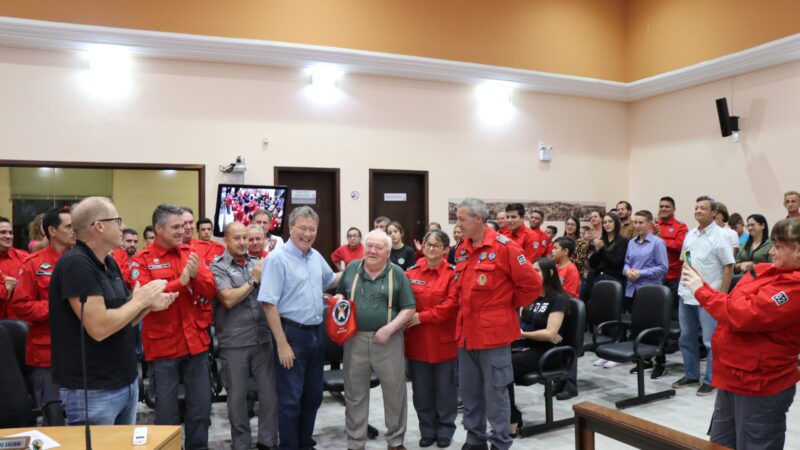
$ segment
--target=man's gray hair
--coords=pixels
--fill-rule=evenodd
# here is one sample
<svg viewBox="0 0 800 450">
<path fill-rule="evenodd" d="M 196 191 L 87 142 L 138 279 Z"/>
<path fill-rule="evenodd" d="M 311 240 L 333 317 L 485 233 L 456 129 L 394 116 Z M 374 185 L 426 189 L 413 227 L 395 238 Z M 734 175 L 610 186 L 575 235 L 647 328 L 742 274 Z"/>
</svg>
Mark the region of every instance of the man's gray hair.
<svg viewBox="0 0 800 450">
<path fill-rule="evenodd" d="M 292 226 L 294 225 L 298 217 L 309 217 L 315 220 L 319 225 L 319 216 L 311 207 L 307 206 L 302 206 L 292 210 L 289 216 L 289 225 Z"/>
<path fill-rule="evenodd" d="M 384 240 L 387 246 L 387 251 L 391 252 L 392 247 L 392 243 L 391 239 L 386 232 L 380 229 L 374 229 L 369 231 L 366 236 L 364 242 L 366 243 L 371 237 Z"/>
<path fill-rule="evenodd" d="M 472 216 L 477 216 L 482 218 L 484 222 L 490 219 L 490 212 L 485 202 L 479 199 L 475 198 L 465 198 L 458 204 L 457 209 L 463 207 L 467 207 L 469 211 Z"/>
<path fill-rule="evenodd" d="M 252 230 L 253 230 L 261 232 L 266 238 L 266 233 L 263 227 L 259 225 L 255 224 L 252 224 L 248 226 L 247 225 L 246 230 L 248 233 Z"/>
<path fill-rule="evenodd" d="M 696 199 L 696 202 L 707 201 L 710 203 L 710 208 L 712 212 L 717 211 L 718 207 L 718 205 L 716 201 L 712 198 L 708 196 L 701 196 Z"/>
<path fill-rule="evenodd" d="M 156 225 L 165 226 L 169 216 L 177 215 L 182 216 L 185 210 L 177 205 L 164 203 L 157 206 L 154 211 L 152 217 L 152 223 L 154 228 Z"/>
</svg>

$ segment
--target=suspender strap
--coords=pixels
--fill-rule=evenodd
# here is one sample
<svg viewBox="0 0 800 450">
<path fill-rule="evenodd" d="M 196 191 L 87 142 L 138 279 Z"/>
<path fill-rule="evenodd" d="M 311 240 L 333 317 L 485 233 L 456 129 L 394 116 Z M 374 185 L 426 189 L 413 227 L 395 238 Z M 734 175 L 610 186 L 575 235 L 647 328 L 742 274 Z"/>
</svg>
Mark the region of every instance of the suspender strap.
<svg viewBox="0 0 800 450">
<path fill-rule="evenodd" d="M 390 271 L 388 277 L 388 294 L 387 323 L 391 322 L 392 318 L 393 308 L 393 298 L 394 272 L 393 268 L 389 262 L 390 267 Z M 351 288 L 350 293 L 350 299 L 355 301 L 355 297 L 356 287 L 359 280 L 359 273 L 363 265 L 363 262 L 359 264 L 359 265 L 356 271 Z"/>
</svg>

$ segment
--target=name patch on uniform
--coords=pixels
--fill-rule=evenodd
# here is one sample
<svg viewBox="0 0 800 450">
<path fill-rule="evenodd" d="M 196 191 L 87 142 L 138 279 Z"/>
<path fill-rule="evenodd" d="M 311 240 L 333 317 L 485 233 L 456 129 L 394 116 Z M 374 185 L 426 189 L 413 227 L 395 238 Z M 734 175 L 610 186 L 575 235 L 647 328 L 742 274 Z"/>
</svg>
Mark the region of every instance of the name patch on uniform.
<svg viewBox="0 0 800 450">
<path fill-rule="evenodd" d="M 517 258 L 520 265 L 525 265 L 527 261 L 524 255 L 519 255 L 518 258 Z"/>
<path fill-rule="evenodd" d="M 464 257 L 457 258 L 453 261 L 457 262 L 455 263 L 467 261 L 469 258 L 468 256 L 464 256 Z"/>
<path fill-rule="evenodd" d="M 152 270 L 155 269 L 169 268 L 171 267 L 171 263 L 166 263 L 162 264 L 148 265 L 148 269 Z"/>
<path fill-rule="evenodd" d="M 52 275 L 52 271 L 37 270 L 36 275 L 39 276 L 50 276 Z"/>
<path fill-rule="evenodd" d="M 408 281 L 412 284 L 422 285 L 426 285 L 426 282 L 422 280 L 419 280 L 411 279 Z"/>
<path fill-rule="evenodd" d="M 789 298 L 785 292 L 782 291 L 772 297 L 773 301 L 775 301 L 775 302 L 777 306 L 781 306 L 789 301 Z"/>
</svg>

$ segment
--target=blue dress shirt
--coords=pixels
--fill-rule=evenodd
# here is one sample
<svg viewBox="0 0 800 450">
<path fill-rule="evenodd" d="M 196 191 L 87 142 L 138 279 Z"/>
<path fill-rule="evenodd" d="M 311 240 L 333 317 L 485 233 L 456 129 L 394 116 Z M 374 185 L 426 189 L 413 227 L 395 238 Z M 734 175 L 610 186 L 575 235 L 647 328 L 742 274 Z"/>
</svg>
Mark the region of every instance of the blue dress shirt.
<svg viewBox="0 0 800 450">
<path fill-rule="evenodd" d="M 635 281 L 628 280 L 625 291 L 625 297 L 633 297 L 635 292 L 642 286 L 651 285 L 661 285 L 664 277 L 668 270 L 668 260 L 666 248 L 664 241 L 650 232 L 643 239 L 636 237 L 629 241 L 622 274 L 626 276 L 629 269 L 635 269 L 640 271 L 640 278 Z"/>
<path fill-rule="evenodd" d="M 258 301 L 270 303 L 276 306 L 281 317 L 305 325 L 317 325 L 322 323 L 324 310 L 323 293 L 335 280 L 335 275 L 331 268 L 320 254 L 312 248 L 305 255 L 290 239 L 283 245 L 269 254 L 264 263 L 258 297 Z"/>
</svg>

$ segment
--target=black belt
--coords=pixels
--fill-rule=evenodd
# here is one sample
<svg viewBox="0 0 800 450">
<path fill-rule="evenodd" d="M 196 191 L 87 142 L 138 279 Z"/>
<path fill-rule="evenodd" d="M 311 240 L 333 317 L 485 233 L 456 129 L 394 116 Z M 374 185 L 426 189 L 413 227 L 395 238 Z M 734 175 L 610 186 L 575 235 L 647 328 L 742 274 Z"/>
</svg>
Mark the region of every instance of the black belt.
<svg viewBox="0 0 800 450">
<path fill-rule="evenodd" d="M 296 328 L 303 329 L 316 329 L 320 327 L 320 324 L 310 325 L 302 324 L 292 320 L 285 318 L 281 318 L 281 322 L 286 325 Z"/>
</svg>

